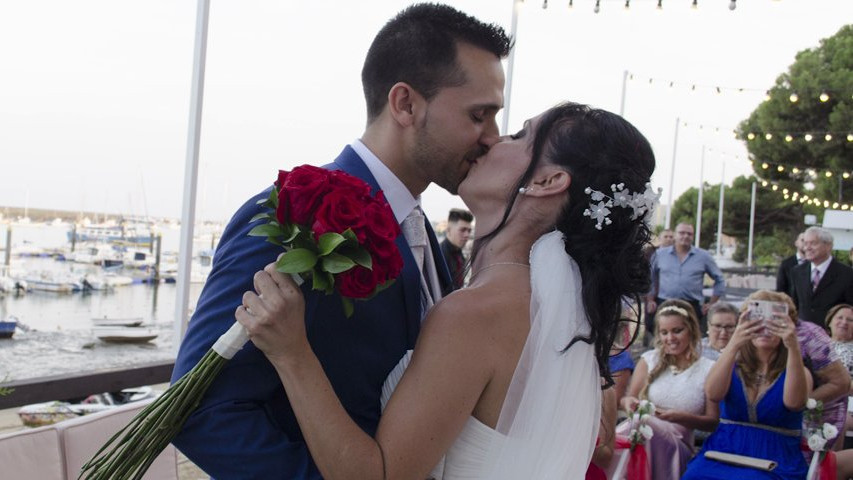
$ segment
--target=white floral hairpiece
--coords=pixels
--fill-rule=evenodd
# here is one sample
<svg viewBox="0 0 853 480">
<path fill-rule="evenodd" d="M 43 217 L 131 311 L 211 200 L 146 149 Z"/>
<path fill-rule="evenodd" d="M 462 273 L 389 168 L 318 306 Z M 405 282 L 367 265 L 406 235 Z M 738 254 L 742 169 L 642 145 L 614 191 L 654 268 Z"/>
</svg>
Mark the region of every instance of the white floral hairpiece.
<svg viewBox="0 0 853 480">
<path fill-rule="evenodd" d="M 646 183 L 645 191 L 633 193 L 625 189 L 624 183 L 611 184 L 612 197 L 588 187 L 583 191 L 590 196 L 592 201 L 588 208 L 584 210 L 583 215 L 589 217 L 597 222 L 595 228 L 602 231 L 602 225 L 608 225 L 612 223 L 609 216 L 613 207 L 631 208 L 633 212 L 630 220 L 641 218 L 646 219 L 655 208 L 661 195 L 661 188 L 654 192 L 650 183 Z"/>
</svg>

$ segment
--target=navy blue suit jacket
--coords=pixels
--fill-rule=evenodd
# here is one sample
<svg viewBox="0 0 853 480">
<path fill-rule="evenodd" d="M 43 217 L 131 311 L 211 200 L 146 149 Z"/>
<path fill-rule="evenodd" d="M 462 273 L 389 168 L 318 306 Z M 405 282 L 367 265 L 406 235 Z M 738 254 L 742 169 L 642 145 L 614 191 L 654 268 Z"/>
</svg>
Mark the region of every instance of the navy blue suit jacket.
<svg viewBox="0 0 853 480">
<path fill-rule="evenodd" d="M 321 477 L 309 453 L 280 380 L 265 356 L 250 341 L 223 369 L 198 407 L 173 442 L 186 456 L 213 477 L 223 479 L 317 479 Z M 404 260 L 403 272 L 394 284 L 369 301 L 356 301 L 353 317 L 344 316 L 339 298 L 310 291 L 310 282 L 303 286 L 306 302 L 306 326 L 308 339 L 343 405 L 355 422 L 368 434 L 374 435 L 379 421 L 381 387 L 386 377 L 406 351 L 414 347 L 421 323 L 419 272 L 403 234 L 395 240 Z M 259 237 L 249 237 L 250 219 L 263 209 L 255 203 L 269 194 L 268 189 L 248 201 L 238 210 L 224 231 L 214 257 L 212 270 L 202 292 L 179 352 L 172 377 L 173 383 L 195 365 L 220 335 L 233 325 L 235 308 L 242 303 L 243 292 L 253 289 L 253 274 L 275 260 L 282 250 Z M 348 146 L 333 163 L 324 168 L 343 170 L 366 181 L 375 192 L 379 187 L 360 157 Z M 443 289 L 450 284 L 450 278 L 434 233 L 427 221 L 427 229 Z"/>
</svg>

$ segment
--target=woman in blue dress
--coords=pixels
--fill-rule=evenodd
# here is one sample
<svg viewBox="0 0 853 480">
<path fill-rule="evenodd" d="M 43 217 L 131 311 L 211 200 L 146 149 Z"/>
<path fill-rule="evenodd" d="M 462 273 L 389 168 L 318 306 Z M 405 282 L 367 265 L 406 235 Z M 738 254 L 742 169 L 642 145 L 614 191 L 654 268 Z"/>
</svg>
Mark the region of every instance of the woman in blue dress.
<svg viewBox="0 0 853 480">
<path fill-rule="evenodd" d="M 750 318 L 749 311 L 742 311 L 739 323 L 730 341 L 708 375 L 705 386 L 709 400 L 720 401 L 721 420 L 717 429 L 705 442 L 702 449 L 689 465 L 683 479 L 804 479 L 808 468 L 800 448 L 802 415 L 811 387 L 811 378 L 804 366 L 800 352 L 795 329 L 796 309 L 789 297 L 780 293 L 763 290 L 752 294 L 743 305 L 749 305 L 749 300 L 764 300 L 788 304 L 788 315 L 776 314 L 770 319 Z M 706 451 L 717 451 L 773 461 L 778 465 L 771 471 L 719 462 L 706 457 Z"/>
</svg>

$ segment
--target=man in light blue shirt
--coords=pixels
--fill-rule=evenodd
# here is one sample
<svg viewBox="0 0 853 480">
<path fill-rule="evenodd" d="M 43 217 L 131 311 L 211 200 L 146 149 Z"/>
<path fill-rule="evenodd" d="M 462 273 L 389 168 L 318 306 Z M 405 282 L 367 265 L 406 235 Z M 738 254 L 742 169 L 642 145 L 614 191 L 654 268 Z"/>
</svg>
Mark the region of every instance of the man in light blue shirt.
<svg viewBox="0 0 853 480">
<path fill-rule="evenodd" d="M 692 225 L 681 223 L 675 228 L 675 242 L 674 246 L 658 249 L 651 261 L 653 289 L 647 297 L 647 312 L 652 315 L 656 310 L 658 304 L 668 299 L 681 299 L 689 302 L 693 306 L 700 321 L 700 326 L 703 333 L 707 331 L 704 315 L 710 305 L 718 301 L 725 294 L 725 281 L 723 275 L 710 254 L 706 251 L 693 246 L 694 230 Z M 703 305 L 703 282 L 705 273 L 714 279 L 713 293 L 709 303 Z"/>
</svg>

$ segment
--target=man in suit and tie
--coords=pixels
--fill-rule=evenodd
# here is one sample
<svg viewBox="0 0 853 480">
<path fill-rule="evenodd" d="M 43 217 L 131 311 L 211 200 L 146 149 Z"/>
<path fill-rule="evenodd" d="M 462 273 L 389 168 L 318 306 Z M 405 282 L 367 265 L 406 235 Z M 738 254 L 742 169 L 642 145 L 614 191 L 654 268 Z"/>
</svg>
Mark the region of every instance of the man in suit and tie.
<svg viewBox="0 0 853 480">
<path fill-rule="evenodd" d="M 346 410 L 365 432 L 374 436 L 380 414 L 380 394 L 383 381 L 407 350 L 413 348 L 426 310 L 436 301 L 451 281 L 435 235 L 420 208 L 420 194 L 433 182 L 454 194 L 472 163 L 500 139 L 495 117 L 503 105 L 504 75 L 500 60 L 508 55 L 511 42 L 501 27 L 485 24 L 446 5 L 417 4 L 402 11 L 382 28 L 372 43 L 363 66 L 362 80 L 367 106 L 367 127 L 360 139 L 347 146 L 328 168 L 342 170 L 366 181 L 374 192 L 382 189 L 404 233 L 395 240 L 405 263 L 397 282 L 368 301 L 356 302 L 353 316 L 345 318 L 339 299 L 318 294 L 305 285 L 307 337 Z M 203 470 L 215 478 L 317 479 L 321 477 L 310 455 L 279 378 L 263 354 L 250 343 L 227 364 L 173 443 Z M 253 289 L 253 276 L 282 252 L 259 237 L 247 237 L 251 218 L 262 210 L 255 202 L 268 196 L 269 188 L 248 201 L 234 216 L 221 237 L 212 269 L 180 349 L 173 374 L 173 382 L 193 367 L 219 336 L 233 324 L 235 309 L 241 305 L 243 292 Z M 335 115 L 334 105 L 324 105 Z"/>
<path fill-rule="evenodd" d="M 832 257 L 833 238 L 829 231 L 819 227 L 809 227 L 804 234 L 804 253 L 807 261 L 793 268 L 792 273 L 795 293 L 793 298 L 798 310 L 800 319 L 810 321 L 825 328 L 825 317 L 829 309 L 839 303 L 853 303 L 853 269 L 839 262 Z"/>
<path fill-rule="evenodd" d="M 794 287 L 792 277 L 792 269 L 796 266 L 806 261 L 803 246 L 803 241 L 804 233 L 799 233 L 794 243 L 795 247 L 795 254 L 784 259 L 781 263 L 777 272 L 776 291 L 788 294 L 789 296 L 794 297 Z"/>
</svg>

